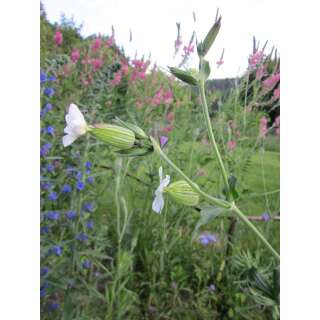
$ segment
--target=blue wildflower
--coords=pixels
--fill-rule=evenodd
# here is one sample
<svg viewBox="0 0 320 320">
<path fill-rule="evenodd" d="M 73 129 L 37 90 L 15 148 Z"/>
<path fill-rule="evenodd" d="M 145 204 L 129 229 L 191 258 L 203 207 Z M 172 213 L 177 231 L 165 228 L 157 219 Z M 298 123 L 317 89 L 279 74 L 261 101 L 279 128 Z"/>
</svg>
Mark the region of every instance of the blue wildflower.
<svg viewBox="0 0 320 320">
<path fill-rule="evenodd" d="M 90 202 L 87 202 L 83 204 L 83 210 L 87 212 L 92 212 L 94 209 L 94 204 Z"/>
<path fill-rule="evenodd" d="M 82 263 L 83 268 L 85 269 L 89 269 L 91 266 L 91 261 L 87 259 L 85 259 Z"/>
<path fill-rule="evenodd" d="M 48 87 L 44 89 L 44 94 L 49 97 L 52 97 L 55 93 L 55 89 L 51 87 Z"/>
<path fill-rule="evenodd" d="M 89 169 L 92 167 L 92 163 L 89 161 L 88 160 L 85 164 L 85 166 L 88 170 Z"/>
<path fill-rule="evenodd" d="M 47 216 L 48 219 L 54 221 L 58 220 L 60 215 L 59 212 L 53 211 L 49 211 L 46 216 Z"/>
<path fill-rule="evenodd" d="M 50 143 L 46 143 L 45 145 L 41 147 L 40 151 L 40 155 L 43 156 L 47 155 L 47 154 L 52 147 L 52 144 Z"/>
<path fill-rule="evenodd" d="M 60 306 L 60 304 L 58 303 L 50 303 L 49 307 L 50 305 L 50 310 L 53 311 L 57 310 Z"/>
<path fill-rule="evenodd" d="M 52 104 L 51 103 L 47 103 L 44 107 L 44 109 L 45 113 L 46 113 L 52 110 L 53 108 Z"/>
<path fill-rule="evenodd" d="M 77 181 L 76 186 L 77 190 L 80 191 L 84 189 L 85 187 L 85 186 L 84 182 L 80 181 Z"/>
<path fill-rule="evenodd" d="M 82 179 L 83 175 L 81 171 L 78 171 L 75 176 L 76 176 L 77 179 L 80 180 Z"/>
<path fill-rule="evenodd" d="M 40 232 L 41 234 L 45 234 L 49 233 L 49 227 L 48 226 L 44 226 L 40 228 Z"/>
<path fill-rule="evenodd" d="M 94 224 L 93 220 L 88 220 L 86 223 L 86 227 L 89 229 L 93 229 L 94 228 Z"/>
<path fill-rule="evenodd" d="M 87 183 L 92 184 L 94 182 L 94 178 L 91 176 L 90 175 L 87 179 Z"/>
<path fill-rule="evenodd" d="M 210 245 L 208 244 L 215 243 L 217 241 L 217 237 L 215 235 L 208 233 L 204 233 L 199 236 L 199 240 L 201 244 L 206 245 Z"/>
<path fill-rule="evenodd" d="M 64 184 L 62 187 L 61 191 L 64 193 L 70 193 L 72 191 L 72 187 L 68 184 Z"/>
<path fill-rule="evenodd" d="M 91 170 L 89 169 L 87 169 L 86 172 L 87 175 L 91 174 Z"/>
<path fill-rule="evenodd" d="M 66 214 L 67 219 L 72 220 L 74 220 L 75 219 L 77 215 L 75 211 L 68 211 Z"/>
<path fill-rule="evenodd" d="M 271 218 L 268 212 L 264 212 L 261 217 L 263 221 L 269 221 Z"/>
<path fill-rule="evenodd" d="M 52 250 L 55 255 L 57 256 L 61 256 L 62 254 L 62 249 L 61 247 L 56 245 L 57 246 L 53 246 Z"/>
<path fill-rule="evenodd" d="M 51 192 L 48 196 L 48 200 L 52 201 L 56 201 L 58 197 L 58 196 L 56 192 Z"/>
<path fill-rule="evenodd" d="M 46 82 L 47 78 L 46 74 L 42 71 L 40 69 L 40 82 L 41 84 L 45 82 Z"/>
<path fill-rule="evenodd" d="M 76 237 L 76 241 L 77 240 L 81 242 L 84 242 L 88 240 L 89 239 L 87 234 L 86 234 L 83 232 L 79 233 Z"/>
<path fill-rule="evenodd" d="M 53 81 L 51 82 L 56 81 L 56 77 L 55 76 L 51 76 L 47 78 L 47 81 Z"/>
<path fill-rule="evenodd" d="M 44 267 L 40 269 L 40 276 L 44 277 L 45 276 L 47 275 L 50 269 L 48 267 Z"/>
<path fill-rule="evenodd" d="M 55 129 L 54 126 L 49 126 L 46 128 L 46 132 L 51 135 L 55 135 L 54 134 Z"/>
<path fill-rule="evenodd" d="M 46 294 L 46 288 L 50 287 L 49 286 L 49 285 L 46 281 L 40 288 L 40 297 L 43 298 Z"/>
<path fill-rule="evenodd" d="M 46 169 L 48 173 L 49 171 L 51 174 L 54 170 L 54 165 L 50 163 L 46 165 Z"/>
</svg>

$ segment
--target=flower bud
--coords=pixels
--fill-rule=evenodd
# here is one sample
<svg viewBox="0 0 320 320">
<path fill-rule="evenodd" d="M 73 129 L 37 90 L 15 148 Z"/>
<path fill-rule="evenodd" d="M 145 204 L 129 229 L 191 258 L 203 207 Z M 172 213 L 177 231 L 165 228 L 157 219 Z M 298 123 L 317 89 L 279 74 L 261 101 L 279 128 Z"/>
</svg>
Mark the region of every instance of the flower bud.
<svg viewBox="0 0 320 320">
<path fill-rule="evenodd" d="M 194 206 L 198 204 L 199 200 L 199 196 L 190 186 L 186 181 L 182 180 L 173 183 L 164 189 L 164 193 L 168 193 L 176 202 L 187 206 Z"/>
<path fill-rule="evenodd" d="M 133 146 L 135 141 L 135 137 L 134 133 L 130 130 L 119 126 L 106 124 L 98 124 L 89 127 L 88 131 L 97 138 L 102 141 L 121 150 L 129 149 Z"/>
</svg>

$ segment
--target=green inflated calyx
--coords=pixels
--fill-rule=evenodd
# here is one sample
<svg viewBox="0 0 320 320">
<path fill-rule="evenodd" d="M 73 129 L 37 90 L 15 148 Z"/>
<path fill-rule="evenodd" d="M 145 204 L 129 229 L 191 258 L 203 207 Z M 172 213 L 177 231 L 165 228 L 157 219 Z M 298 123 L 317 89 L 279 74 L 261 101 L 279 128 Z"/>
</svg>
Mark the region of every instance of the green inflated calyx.
<svg viewBox="0 0 320 320">
<path fill-rule="evenodd" d="M 199 196 L 190 186 L 186 181 L 182 180 L 173 183 L 164 189 L 164 193 L 166 193 L 174 200 L 178 203 L 181 204 L 188 206 L 196 206 L 199 202 Z"/>
<path fill-rule="evenodd" d="M 88 132 L 103 142 L 115 147 L 120 150 L 129 149 L 133 147 L 135 140 L 135 136 L 134 132 L 126 128 L 114 125 L 106 124 L 97 124 L 93 126 L 89 126 Z"/>
</svg>

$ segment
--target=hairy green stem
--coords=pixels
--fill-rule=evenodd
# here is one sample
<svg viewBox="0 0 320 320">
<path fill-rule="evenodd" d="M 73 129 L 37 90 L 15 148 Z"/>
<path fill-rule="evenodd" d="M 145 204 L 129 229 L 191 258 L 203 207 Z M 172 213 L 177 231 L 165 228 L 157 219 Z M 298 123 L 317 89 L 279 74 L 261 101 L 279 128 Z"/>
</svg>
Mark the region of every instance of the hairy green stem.
<svg viewBox="0 0 320 320">
<path fill-rule="evenodd" d="M 244 223 L 256 234 L 269 250 L 274 256 L 277 260 L 280 260 L 280 256 L 277 252 L 270 244 L 265 238 L 262 234 L 254 225 L 239 208 L 233 203 L 231 208 Z"/>
<path fill-rule="evenodd" d="M 269 243 L 258 229 L 249 220 L 242 212 L 233 202 L 231 203 L 227 201 L 213 197 L 209 195 L 200 189 L 198 185 L 196 184 L 181 171 L 166 155 L 161 149 L 159 145 L 153 137 L 150 138 L 153 144 L 154 149 L 165 162 L 178 174 L 188 183 L 193 190 L 204 198 L 207 202 L 218 206 L 226 209 L 230 209 L 253 231 L 262 241 L 274 256 L 280 261 L 280 256 L 275 250 Z"/>
<path fill-rule="evenodd" d="M 221 170 L 225 186 L 229 191 L 229 189 L 228 176 L 223 162 L 216 142 L 213 132 L 207 104 L 205 94 L 205 85 L 204 81 L 201 81 L 199 85 L 201 101 L 206 124 L 210 141 L 214 150 L 216 156 Z"/>
</svg>

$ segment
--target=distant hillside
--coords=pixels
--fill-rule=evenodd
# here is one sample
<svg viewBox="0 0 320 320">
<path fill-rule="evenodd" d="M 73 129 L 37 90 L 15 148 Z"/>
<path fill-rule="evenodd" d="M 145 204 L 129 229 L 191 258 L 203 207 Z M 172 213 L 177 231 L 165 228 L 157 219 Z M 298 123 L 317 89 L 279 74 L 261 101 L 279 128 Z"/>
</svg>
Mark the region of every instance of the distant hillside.
<svg viewBox="0 0 320 320">
<path fill-rule="evenodd" d="M 234 86 L 235 88 L 236 78 L 228 78 L 224 79 L 216 79 L 208 80 L 206 85 L 208 90 L 213 91 L 219 91 L 224 95 L 228 94 L 232 88 L 233 90 Z"/>
</svg>

